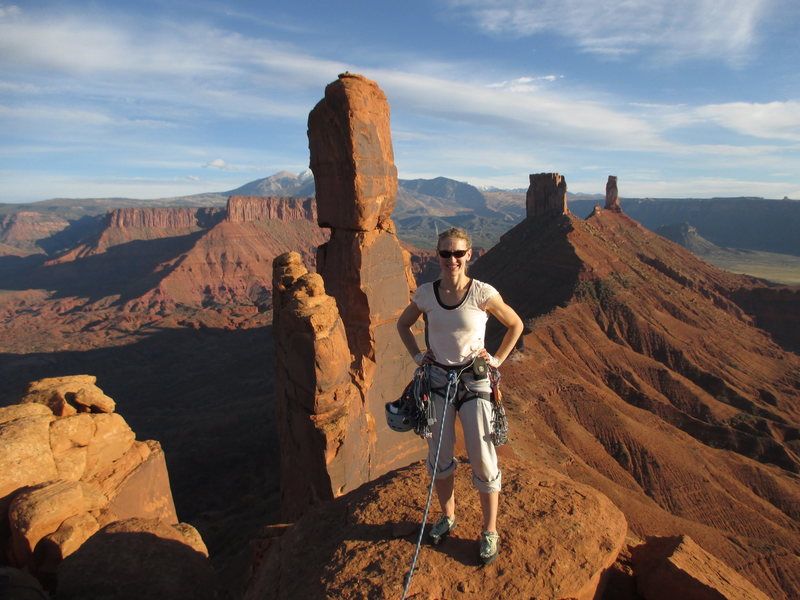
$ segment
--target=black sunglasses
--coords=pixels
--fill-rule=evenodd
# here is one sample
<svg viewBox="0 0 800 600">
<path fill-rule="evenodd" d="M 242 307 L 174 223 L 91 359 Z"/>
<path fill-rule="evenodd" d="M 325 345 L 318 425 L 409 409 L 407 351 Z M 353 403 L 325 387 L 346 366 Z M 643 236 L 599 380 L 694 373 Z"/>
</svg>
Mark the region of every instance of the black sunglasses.
<svg viewBox="0 0 800 600">
<path fill-rule="evenodd" d="M 443 250 L 439 250 L 438 253 L 441 258 L 448 259 L 452 257 L 461 258 L 465 256 L 468 250 L 459 250 L 453 251 Z"/>
</svg>

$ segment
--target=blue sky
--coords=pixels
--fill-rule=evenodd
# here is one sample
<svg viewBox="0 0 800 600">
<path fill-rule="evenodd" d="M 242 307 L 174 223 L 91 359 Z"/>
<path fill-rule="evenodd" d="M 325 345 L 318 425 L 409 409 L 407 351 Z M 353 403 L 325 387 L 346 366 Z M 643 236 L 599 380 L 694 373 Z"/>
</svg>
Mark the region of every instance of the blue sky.
<svg viewBox="0 0 800 600">
<path fill-rule="evenodd" d="M 285 169 L 298 174 L 308 167 L 307 115 L 323 94 L 325 85 L 346 69 L 376 80 L 390 100 L 395 161 L 401 178 L 449 177 L 481 186 L 527 188 L 529 173 L 555 171 L 564 174 L 572 192 L 603 193 L 608 174 L 618 175 L 620 196 L 697 197 L 749 195 L 800 198 L 800 1 L 787 0 L 497 0 L 225 2 L 185 1 L 0 1 L 0 202 L 22 202 L 58 197 L 117 197 L 152 198 L 226 190 Z"/>
</svg>

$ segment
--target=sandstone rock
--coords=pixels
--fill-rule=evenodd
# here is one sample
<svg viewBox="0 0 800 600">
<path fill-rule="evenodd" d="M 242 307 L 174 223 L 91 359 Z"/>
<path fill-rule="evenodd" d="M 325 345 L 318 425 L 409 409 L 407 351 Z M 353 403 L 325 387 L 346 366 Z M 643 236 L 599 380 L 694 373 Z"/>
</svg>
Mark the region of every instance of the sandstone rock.
<svg viewBox="0 0 800 600">
<path fill-rule="evenodd" d="M 606 187 L 605 209 L 621 212 L 621 208 L 617 185 L 617 177 L 609 175 Z"/>
<path fill-rule="evenodd" d="M 52 412 L 45 406 L 37 404 L 28 404 L 0 408 L 0 491 L 0 509 L 4 515 L 10 501 L 10 495 L 20 488 L 54 479 L 58 475 L 50 448 L 50 424 L 54 419 Z"/>
<path fill-rule="evenodd" d="M 634 549 L 633 560 L 638 592 L 647 600 L 671 600 L 678 598 L 685 600 L 704 600 L 708 599 L 731 600 L 768 600 L 768 597 L 740 575 L 717 558 L 705 551 L 688 536 L 649 538 L 645 544 Z"/>
<path fill-rule="evenodd" d="M 135 435 L 121 416 L 115 413 L 109 414 L 91 414 L 95 427 L 95 432 L 87 447 L 87 463 L 84 478 L 91 478 L 121 457 L 130 449 L 135 439 Z"/>
<path fill-rule="evenodd" d="M 17 565 L 24 565 L 28 563 L 36 545 L 44 536 L 57 530 L 66 519 L 89 511 L 101 509 L 108 501 L 97 488 L 83 482 L 56 481 L 39 485 L 21 492 L 14 497 L 9 509 L 9 519 L 12 537 L 12 553 Z"/>
<path fill-rule="evenodd" d="M 288 290 L 300 276 L 306 274 L 308 270 L 303 262 L 302 256 L 297 252 L 292 251 L 281 254 L 273 260 L 273 304 L 274 320 L 279 314 L 281 309 L 288 300 Z"/>
<path fill-rule="evenodd" d="M 217 586 L 215 574 L 207 558 L 188 544 L 182 533 L 175 528 L 155 520 L 130 519 L 113 523 L 103 528 L 62 562 L 58 570 L 58 582 L 57 597 L 61 600 L 74 600 L 91 598 L 95 600 L 140 600 L 144 598 L 156 600 L 167 600 L 183 598 L 197 600 L 211 600 L 217 597 Z"/>
<path fill-rule="evenodd" d="M 97 412 L 113 412 L 115 403 L 96 386 L 96 377 L 88 375 L 63 376 L 62 377 L 46 378 L 29 384 L 27 394 L 21 399 L 20 403 L 39 403 L 48 406 L 56 416 L 66 416 L 74 414 L 78 411 L 89 412 L 93 410 Z"/>
<path fill-rule="evenodd" d="M 408 256 L 397 239 L 390 218 L 397 188 L 389 128 L 388 103 L 376 84 L 360 76 L 345 74 L 326 88 L 326 96 L 309 115 L 311 167 L 315 174 L 319 225 L 332 228 L 330 240 L 316 251 L 318 275 L 305 274 L 297 256 L 286 255 L 274 263 L 273 279 L 275 290 L 273 331 L 276 341 L 276 407 L 283 459 L 281 487 L 284 518 L 294 518 L 311 503 L 341 495 L 371 479 L 422 456 L 424 446 L 417 438 L 397 436 L 385 426 L 384 403 L 396 398 L 410 378 L 414 365 L 396 334 L 396 319 L 408 303 L 414 284 Z"/>
<path fill-rule="evenodd" d="M 84 475 L 86 470 L 88 451 L 86 447 L 73 447 L 64 451 L 53 457 L 55 461 L 58 479 L 73 481 L 79 481 Z"/>
<path fill-rule="evenodd" d="M 36 391 L 28 394 L 20 401 L 24 403 L 36 403 L 41 404 L 49 408 L 52 414 L 59 417 L 72 415 L 77 413 L 77 409 L 68 402 L 63 390 L 56 389 L 46 390 Z"/>
<path fill-rule="evenodd" d="M 52 412 L 46 406 L 39 404 L 16 404 L 10 406 L 0 407 L 0 425 L 14 420 L 24 418 L 45 416 L 52 417 Z"/>
<path fill-rule="evenodd" d="M 528 217 L 534 217 L 546 215 L 560 215 L 568 213 L 566 196 L 567 186 L 565 178 L 557 173 L 530 174 L 530 185 L 526 195 L 526 213 Z"/>
<path fill-rule="evenodd" d="M 310 163 L 315 179 L 319 226 L 364 231 L 375 230 L 382 221 L 389 218 L 394 207 L 397 188 L 397 171 L 394 164 L 389 121 L 389 107 L 385 96 L 376 83 L 359 75 L 345 73 L 326 87 L 325 96 L 310 113 L 308 124 Z"/>
<path fill-rule="evenodd" d="M 91 388 L 83 388 L 77 391 L 71 399 L 74 404 L 78 405 L 78 410 L 84 413 L 86 408 L 90 412 L 114 413 L 115 407 L 115 402 L 98 388 L 94 386 Z"/>
<path fill-rule="evenodd" d="M 282 510 L 286 518 L 294 518 L 314 502 L 331 499 L 343 489 L 364 482 L 367 458 L 360 429 L 366 429 L 359 395 L 352 383 L 349 372 L 351 358 L 343 325 L 333 298 L 325 294 L 322 278 L 318 274 L 304 273 L 281 295 L 282 309 L 275 314 L 276 364 L 276 414 L 281 447 L 281 486 Z M 288 283 L 284 271 L 283 282 Z"/>
<path fill-rule="evenodd" d="M 35 550 L 34 569 L 40 577 L 44 574 L 54 577 L 60 562 L 75 551 L 90 537 L 100 529 L 98 522 L 90 513 L 86 512 L 68 518 L 60 525 L 56 531 L 45 536 L 37 545 Z"/>
<path fill-rule="evenodd" d="M 604 574 L 613 563 L 625 540 L 627 525 L 623 514 L 604 496 L 589 486 L 578 484 L 560 474 L 512 459 L 502 460 L 504 484 L 500 522 L 501 554 L 495 564 L 479 569 L 477 538 L 482 527 L 478 497 L 471 484 L 468 466 L 456 472 L 459 526 L 440 547 L 423 546 L 410 589 L 409 598 L 532 598 L 589 600 L 599 598 Z M 361 599 L 401 597 L 417 538 L 418 528 L 405 537 L 392 537 L 399 523 L 418 522 L 424 509 L 427 474 L 421 463 L 373 481 L 346 496 L 312 509 L 278 538 L 271 539 L 244 596 L 245 600 L 304 598 L 340 598 Z M 544 489 L 530 483 L 545 478 L 554 484 Z"/>
<path fill-rule="evenodd" d="M 95 422 L 89 414 L 80 414 L 61 418 L 54 420 L 50 426 L 50 442 L 53 453 L 56 456 L 65 451 L 75 447 L 87 447 L 95 433 Z"/>
<path fill-rule="evenodd" d="M 98 485 L 108 498 L 108 503 L 100 519 L 102 525 L 118 520 L 123 520 L 131 518 L 156 519 L 168 524 L 178 523 L 178 519 L 171 491 L 164 453 L 159 443 L 155 441 L 135 443 L 124 456 L 97 475 Z"/>
<path fill-rule="evenodd" d="M 71 390 L 76 391 L 82 387 L 92 386 L 96 384 L 96 376 L 90 375 L 71 375 L 67 376 L 45 378 L 32 382 L 28 385 L 27 392 L 30 393 L 41 391 L 45 391 L 62 386 L 72 386 Z"/>
<path fill-rule="evenodd" d="M 193 549 L 207 557 L 209 556 L 208 550 L 200 534 L 195 527 L 187 523 L 174 523 L 171 526 L 178 531 L 185 543 Z"/>
</svg>

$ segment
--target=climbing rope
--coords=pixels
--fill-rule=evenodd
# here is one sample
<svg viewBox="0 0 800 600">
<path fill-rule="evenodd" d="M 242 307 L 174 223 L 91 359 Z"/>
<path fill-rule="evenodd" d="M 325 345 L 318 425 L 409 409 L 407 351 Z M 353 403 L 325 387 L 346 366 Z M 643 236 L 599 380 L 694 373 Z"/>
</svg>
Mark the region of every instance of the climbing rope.
<svg viewBox="0 0 800 600">
<path fill-rule="evenodd" d="M 462 373 L 471 366 L 471 363 L 461 369 L 457 374 L 455 370 L 448 371 L 448 382 L 445 394 L 443 411 L 435 456 L 425 509 L 421 526 L 409 573 L 407 577 L 404 592 L 401 600 L 405 600 L 408 593 L 418 557 L 429 512 L 434 486 L 443 434 L 445 419 L 448 407 L 453 403 L 457 394 L 458 387 L 457 383 Z M 450 393 L 452 388 L 452 398 Z"/>
</svg>

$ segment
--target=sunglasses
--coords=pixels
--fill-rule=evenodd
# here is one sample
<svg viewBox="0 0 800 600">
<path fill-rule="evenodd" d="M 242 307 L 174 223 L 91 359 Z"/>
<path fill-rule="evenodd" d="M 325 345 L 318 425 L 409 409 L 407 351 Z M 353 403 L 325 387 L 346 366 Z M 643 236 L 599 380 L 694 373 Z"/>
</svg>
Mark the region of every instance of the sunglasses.
<svg viewBox="0 0 800 600">
<path fill-rule="evenodd" d="M 469 250 L 457 250 L 453 251 L 443 250 L 439 250 L 438 253 L 441 258 L 448 259 L 452 257 L 459 258 L 463 258 Z"/>
</svg>

